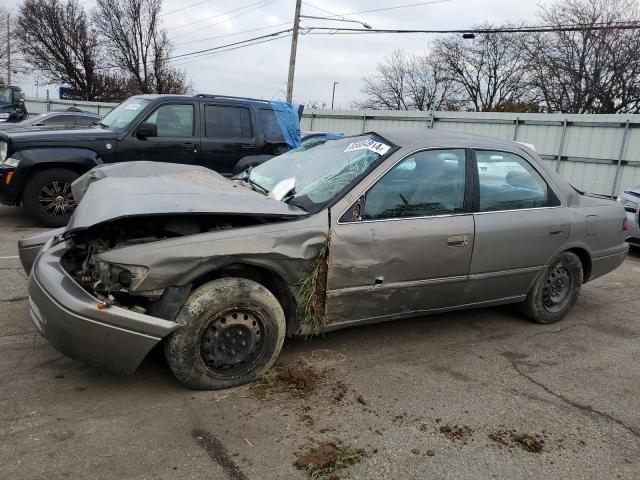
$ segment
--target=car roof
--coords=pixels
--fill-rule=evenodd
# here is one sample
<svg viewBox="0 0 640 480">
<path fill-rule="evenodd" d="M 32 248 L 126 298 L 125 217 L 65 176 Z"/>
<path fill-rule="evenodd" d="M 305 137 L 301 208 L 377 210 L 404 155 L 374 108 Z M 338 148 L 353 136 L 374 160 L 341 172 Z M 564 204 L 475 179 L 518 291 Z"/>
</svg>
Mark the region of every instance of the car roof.
<svg viewBox="0 0 640 480">
<path fill-rule="evenodd" d="M 261 99 L 249 98 L 238 96 L 231 96 L 207 94 L 200 93 L 195 95 L 162 94 L 147 94 L 135 95 L 136 98 L 143 98 L 151 100 L 165 100 L 186 99 L 198 101 L 212 101 L 224 103 L 237 103 L 246 104 L 250 103 L 259 105 L 270 106 L 270 101 Z"/>
<path fill-rule="evenodd" d="M 511 141 L 497 138 L 440 129 L 429 129 L 425 128 L 420 130 L 387 130 L 383 129 L 372 132 L 388 140 L 398 146 L 404 148 L 412 149 L 436 147 L 489 148 L 496 148 L 520 151 L 525 149 L 524 145 Z"/>
</svg>

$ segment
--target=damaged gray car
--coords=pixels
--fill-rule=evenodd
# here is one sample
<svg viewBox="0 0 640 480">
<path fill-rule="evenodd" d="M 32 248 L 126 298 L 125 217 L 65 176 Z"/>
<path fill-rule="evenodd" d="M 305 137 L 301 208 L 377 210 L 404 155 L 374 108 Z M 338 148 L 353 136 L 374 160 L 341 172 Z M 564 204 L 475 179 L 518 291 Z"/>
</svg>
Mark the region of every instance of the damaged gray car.
<svg viewBox="0 0 640 480">
<path fill-rule="evenodd" d="M 29 312 L 38 331 L 60 352 L 85 362 L 127 373 L 133 372 L 152 348 L 162 342 L 168 364 L 180 382 L 194 389 L 222 389 L 253 381 L 274 363 L 286 336 L 315 334 L 345 327 L 465 308 L 517 303 L 525 317 L 540 323 L 555 323 L 567 315 L 576 303 L 582 284 L 616 269 L 627 255 L 625 211 L 619 203 L 579 192 L 546 167 L 534 151 L 518 143 L 440 131 L 426 131 L 371 133 L 331 141 L 314 148 L 293 150 L 229 180 L 207 169 L 192 166 L 146 162 L 122 163 L 93 169 L 73 185 L 78 207 L 66 228 L 21 239 L 20 255 L 29 279 Z"/>
</svg>

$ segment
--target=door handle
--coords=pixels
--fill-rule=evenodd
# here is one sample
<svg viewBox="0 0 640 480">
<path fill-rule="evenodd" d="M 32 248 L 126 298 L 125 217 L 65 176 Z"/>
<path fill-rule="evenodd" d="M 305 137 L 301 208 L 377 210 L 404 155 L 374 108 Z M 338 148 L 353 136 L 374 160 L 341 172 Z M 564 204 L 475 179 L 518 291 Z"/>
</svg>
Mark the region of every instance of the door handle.
<svg viewBox="0 0 640 480">
<path fill-rule="evenodd" d="M 559 225 L 557 226 L 552 226 L 549 231 L 549 236 L 557 236 L 562 234 L 564 230 L 565 226 L 563 225 Z"/>
<path fill-rule="evenodd" d="M 468 245 L 469 241 L 469 240 L 467 235 L 452 235 L 447 238 L 447 245 L 451 247 L 460 247 Z"/>
<path fill-rule="evenodd" d="M 253 145 L 243 145 L 240 147 L 244 150 L 254 150 L 255 148 L 255 146 Z"/>
<path fill-rule="evenodd" d="M 187 142 L 183 144 L 183 147 L 188 150 L 193 150 L 194 153 L 197 153 L 197 145 L 192 143 Z"/>
</svg>

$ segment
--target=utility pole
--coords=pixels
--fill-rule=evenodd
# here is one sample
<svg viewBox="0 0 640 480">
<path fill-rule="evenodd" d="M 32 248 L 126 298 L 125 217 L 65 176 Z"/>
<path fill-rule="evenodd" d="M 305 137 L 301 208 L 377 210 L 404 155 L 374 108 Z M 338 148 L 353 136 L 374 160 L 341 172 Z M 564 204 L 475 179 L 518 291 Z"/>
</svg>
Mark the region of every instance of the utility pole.
<svg viewBox="0 0 640 480">
<path fill-rule="evenodd" d="M 7 14 L 7 80 L 8 86 L 11 86 L 11 47 L 10 24 L 10 16 L 11 15 Z"/>
<path fill-rule="evenodd" d="M 334 104 L 335 92 L 336 85 L 339 83 L 337 82 L 333 82 L 333 90 L 332 95 L 331 110 L 335 109 L 334 108 Z"/>
<path fill-rule="evenodd" d="M 301 0 L 296 0 L 296 4 L 294 20 L 289 67 L 287 87 L 287 94 L 286 96 L 287 102 L 292 102 L 293 92 L 293 88 L 297 47 L 300 20 Z"/>
</svg>

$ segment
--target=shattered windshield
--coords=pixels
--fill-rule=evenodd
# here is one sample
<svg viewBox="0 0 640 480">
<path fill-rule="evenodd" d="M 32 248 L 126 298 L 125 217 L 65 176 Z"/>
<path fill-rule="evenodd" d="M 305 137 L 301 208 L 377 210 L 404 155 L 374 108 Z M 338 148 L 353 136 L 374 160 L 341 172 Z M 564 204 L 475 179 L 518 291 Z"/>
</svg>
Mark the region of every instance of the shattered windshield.
<svg viewBox="0 0 640 480">
<path fill-rule="evenodd" d="M 115 130 L 119 130 L 126 129 L 137 117 L 151 101 L 148 99 L 132 97 L 122 103 L 104 117 L 100 123 L 102 125 Z"/>
<path fill-rule="evenodd" d="M 329 141 L 322 145 L 301 147 L 274 158 L 252 169 L 247 180 L 266 191 L 271 191 L 276 184 L 285 179 L 293 177 L 296 181 L 295 192 L 287 201 L 313 213 L 319 210 L 322 206 L 336 197 L 342 190 L 367 171 L 382 157 L 388 153 L 392 146 L 389 142 L 375 135 L 365 135 Z"/>
</svg>

